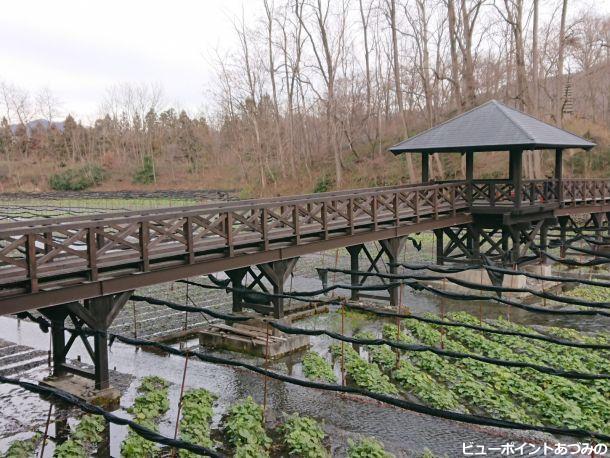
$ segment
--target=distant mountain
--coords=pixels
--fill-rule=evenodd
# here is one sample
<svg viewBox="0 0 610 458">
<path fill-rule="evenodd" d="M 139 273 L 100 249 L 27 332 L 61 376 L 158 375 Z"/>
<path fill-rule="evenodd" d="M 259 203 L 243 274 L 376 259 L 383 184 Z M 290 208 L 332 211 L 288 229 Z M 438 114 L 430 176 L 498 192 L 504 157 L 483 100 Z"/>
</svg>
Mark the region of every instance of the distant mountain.
<svg viewBox="0 0 610 458">
<path fill-rule="evenodd" d="M 64 127 L 64 121 L 56 121 L 50 122 L 45 119 L 37 119 L 31 121 L 27 123 L 26 127 L 28 135 L 33 129 L 41 129 L 45 130 L 50 128 L 51 126 L 59 130 L 59 131 L 63 131 Z M 14 124 L 9 127 L 14 134 L 19 126 L 18 124 Z"/>
</svg>

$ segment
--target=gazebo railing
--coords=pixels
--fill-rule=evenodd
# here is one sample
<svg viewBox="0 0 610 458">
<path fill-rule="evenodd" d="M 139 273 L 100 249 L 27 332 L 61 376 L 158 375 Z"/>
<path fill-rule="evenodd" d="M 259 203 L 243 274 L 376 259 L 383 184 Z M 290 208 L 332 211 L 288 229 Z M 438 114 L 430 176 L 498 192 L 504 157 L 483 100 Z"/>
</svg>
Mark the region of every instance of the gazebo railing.
<svg viewBox="0 0 610 458">
<path fill-rule="evenodd" d="M 512 181 L 499 179 L 495 180 L 474 180 L 472 184 L 472 205 L 477 206 L 491 206 L 514 205 L 515 199 L 515 188 Z"/>
<path fill-rule="evenodd" d="M 599 203 L 610 201 L 610 179 L 567 179 L 563 180 L 551 179 L 543 180 L 523 180 L 520 189 L 520 206 L 549 204 L 558 203 L 564 206 L 574 206 Z M 513 182 L 505 179 L 498 179 L 494 180 L 473 180 L 472 185 L 472 207 L 491 207 L 516 206 L 518 199 Z"/>
<path fill-rule="evenodd" d="M 560 197 L 559 180 L 553 179 L 548 179 L 544 180 L 526 180 L 522 185 L 522 190 L 521 194 L 522 202 L 528 203 L 532 205 L 539 203 L 541 204 L 560 201 Z"/>
</svg>

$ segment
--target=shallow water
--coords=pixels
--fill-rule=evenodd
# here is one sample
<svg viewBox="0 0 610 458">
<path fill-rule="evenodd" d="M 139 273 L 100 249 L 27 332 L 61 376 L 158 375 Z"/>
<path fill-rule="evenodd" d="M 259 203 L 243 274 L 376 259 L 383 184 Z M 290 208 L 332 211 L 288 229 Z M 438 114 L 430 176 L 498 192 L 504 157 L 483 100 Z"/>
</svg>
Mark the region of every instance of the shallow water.
<svg viewBox="0 0 610 458">
<path fill-rule="evenodd" d="M 380 405 L 360 398 L 354 399 L 328 392 L 317 391 L 271 380 L 267 380 L 270 421 L 280 420 L 286 414 L 298 412 L 324 421 L 333 456 L 344 456 L 347 438 L 357 434 L 376 436 L 389 450 L 399 456 L 409 456 L 427 447 L 439 455 L 461 456 L 463 443 L 471 441 L 476 444 L 495 445 L 506 443 L 506 436 L 522 443 L 524 435 L 509 431 L 489 430 Z M 184 358 L 149 353 L 115 342 L 109 355 L 110 367 L 135 377 L 123 395 L 118 415 L 124 416 L 136 395 L 136 387 L 143 376 L 156 374 L 171 382 L 170 393 L 171 408 L 160 423 L 160 433 L 173 437 L 184 364 Z M 215 411 L 214 423 L 217 428 L 222 416 L 230 404 L 249 395 L 259 402 L 263 401 L 264 378 L 244 370 L 214 365 L 191 359 L 188 364 L 186 387 L 205 388 L 219 395 Z M 50 405 L 37 396 L 12 387 L 0 385 L 0 408 L 3 413 L 0 423 L 0 451 L 4 451 L 12 440 L 24 437 L 26 430 L 44 429 Z M 514 308 L 510 312 L 512 321 L 527 324 L 565 326 L 587 331 L 607 330 L 610 320 L 606 318 L 552 316 L 531 313 Z M 49 335 L 41 332 L 36 324 L 0 316 L 0 335 L 6 340 L 45 351 L 49 349 Z M 508 307 L 487 301 L 467 302 L 443 300 L 445 312 L 464 310 L 484 319 L 506 316 Z M 441 313 L 441 303 L 438 297 L 404 288 L 403 304 L 416 314 Z M 137 305 L 139 336 L 150 336 L 158 332 L 159 314 L 171 312 Z M 230 299 L 223 291 L 190 290 L 195 302 L 228 310 Z M 341 330 L 340 314 L 332 313 L 313 317 L 295 324 L 300 327 Z M 344 321 L 344 333 L 350 334 L 360 330 L 379 329 L 384 321 L 349 318 Z M 301 376 L 300 355 L 296 354 L 271 364 L 269 368 Z M 292 284 L 294 290 L 313 290 L 321 287 L 320 280 L 311 275 L 295 275 Z M 120 456 L 120 443 L 127 433 L 127 428 L 110 425 L 110 447 L 112 456 Z M 126 306 L 111 331 L 132 335 L 131 308 Z M 49 433 L 54 436 L 66 417 L 73 418 L 75 412 L 60 409 L 52 413 Z M 326 352 L 331 339 L 326 337 L 311 338 L 312 350 L 322 354 Z M 27 379 L 40 380 L 48 374 L 48 367 L 40 367 L 23 375 Z M 264 360 L 226 352 L 215 353 L 261 365 Z M 81 343 L 77 341 L 70 355 L 71 359 L 81 355 L 84 361 L 86 353 Z M 181 325 L 184 314 L 175 313 L 174 322 L 162 329 L 168 330 Z M 205 318 L 189 314 L 188 326 L 206 322 Z M 338 275 L 332 280 L 338 283 L 348 283 L 347 276 Z M 53 446 L 49 443 L 44 456 L 52 456 Z M 180 295 L 184 290 L 172 288 L 170 295 Z M 348 296 L 349 291 L 336 291 L 338 295 Z"/>
</svg>

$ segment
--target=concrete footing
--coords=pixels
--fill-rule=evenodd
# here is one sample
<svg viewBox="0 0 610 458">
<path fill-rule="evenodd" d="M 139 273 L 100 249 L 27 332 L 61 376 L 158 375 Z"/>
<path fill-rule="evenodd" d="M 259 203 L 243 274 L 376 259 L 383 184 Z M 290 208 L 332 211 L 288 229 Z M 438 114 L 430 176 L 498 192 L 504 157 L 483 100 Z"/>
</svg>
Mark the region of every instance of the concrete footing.
<svg viewBox="0 0 610 458">
<path fill-rule="evenodd" d="M 532 289 L 537 291 L 554 292 L 561 288 L 561 283 L 548 281 L 543 281 L 529 278 L 524 275 L 503 275 L 502 288 Z M 447 278 L 453 278 L 478 285 L 487 286 L 494 286 L 486 270 L 484 269 L 474 269 L 467 271 L 447 274 Z M 439 289 L 463 294 L 476 295 L 489 295 L 491 291 L 486 291 L 473 289 L 459 285 L 447 280 L 436 280 L 427 283 L 430 285 Z M 539 264 L 541 265 L 531 265 L 524 268 L 525 271 L 544 276 L 552 276 L 551 265 Z M 520 299 L 526 302 L 535 302 L 536 296 L 526 292 L 502 292 L 503 297 Z"/>
<path fill-rule="evenodd" d="M 118 389 L 111 387 L 105 389 L 95 390 L 95 381 L 75 375 L 69 374 L 57 377 L 53 376 L 48 377 L 41 381 L 39 385 L 61 390 L 69 393 L 87 402 L 101 407 L 110 411 L 117 410 L 120 406 L 121 393 Z"/>
<path fill-rule="evenodd" d="M 310 344 L 309 336 L 286 334 L 268 325 L 266 320 L 259 318 L 254 318 L 250 320 L 232 325 L 222 324 L 216 324 L 198 333 L 200 345 L 212 348 L 229 350 L 261 357 L 267 356 L 271 359 L 277 359 L 292 353 L 308 348 Z M 276 320 L 283 323 L 288 324 L 285 320 Z"/>
</svg>

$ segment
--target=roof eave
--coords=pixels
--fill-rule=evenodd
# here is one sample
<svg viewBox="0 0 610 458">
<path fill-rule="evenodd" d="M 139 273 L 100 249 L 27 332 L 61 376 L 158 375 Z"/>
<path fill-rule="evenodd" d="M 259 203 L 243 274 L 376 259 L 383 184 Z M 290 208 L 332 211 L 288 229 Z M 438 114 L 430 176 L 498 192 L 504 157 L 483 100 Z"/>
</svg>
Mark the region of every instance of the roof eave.
<svg viewBox="0 0 610 458">
<path fill-rule="evenodd" d="M 551 144 L 529 143 L 530 144 L 488 145 L 461 146 L 430 148 L 402 148 L 397 145 L 389 148 L 389 151 L 395 155 L 406 153 L 463 153 L 467 151 L 481 152 L 500 151 L 508 151 L 517 149 L 528 150 L 555 149 L 582 149 L 587 151 L 598 145 L 592 143 L 587 145 L 569 144 Z"/>
</svg>

